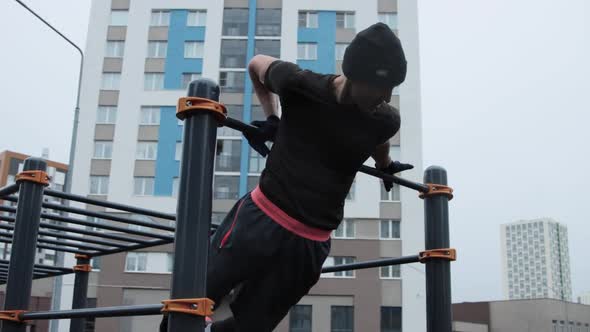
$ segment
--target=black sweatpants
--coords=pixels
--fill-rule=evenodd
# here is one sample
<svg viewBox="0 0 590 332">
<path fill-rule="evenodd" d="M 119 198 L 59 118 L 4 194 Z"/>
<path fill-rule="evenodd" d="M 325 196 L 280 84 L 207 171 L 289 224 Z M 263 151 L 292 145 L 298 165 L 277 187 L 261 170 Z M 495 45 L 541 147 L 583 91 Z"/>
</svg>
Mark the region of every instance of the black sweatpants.
<svg viewBox="0 0 590 332">
<path fill-rule="evenodd" d="M 293 233 L 275 222 L 255 205 L 249 193 L 235 204 L 211 239 L 209 254 L 207 281 L 207 296 L 217 303 L 233 289 L 239 285 L 239 290 L 230 306 L 234 316 L 230 320 L 213 323 L 212 332 L 271 332 L 287 314 L 292 306 L 296 304 L 311 288 L 318 281 L 322 266 L 330 251 L 330 240 L 321 242 L 307 239 Z"/>
</svg>

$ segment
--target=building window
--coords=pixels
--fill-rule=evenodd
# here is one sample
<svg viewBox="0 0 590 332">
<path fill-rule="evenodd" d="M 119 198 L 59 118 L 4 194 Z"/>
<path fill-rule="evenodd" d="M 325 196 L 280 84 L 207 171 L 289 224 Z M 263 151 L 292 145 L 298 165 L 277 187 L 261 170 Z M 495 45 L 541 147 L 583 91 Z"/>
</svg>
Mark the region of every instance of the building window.
<svg viewBox="0 0 590 332">
<path fill-rule="evenodd" d="M 281 9 L 257 9 L 256 14 L 256 36 L 281 36 Z"/>
<path fill-rule="evenodd" d="M 380 278 L 383 279 L 396 279 L 400 278 L 401 274 L 400 267 L 399 265 L 395 265 L 391 266 L 385 266 L 380 268 Z"/>
<path fill-rule="evenodd" d="M 154 178 L 152 177 L 135 177 L 134 180 L 134 195 L 141 196 L 153 196 L 154 194 Z"/>
<path fill-rule="evenodd" d="M 159 107 L 147 106 L 143 106 L 145 107 L 141 107 L 140 114 L 140 120 L 139 124 L 142 125 L 159 125 L 160 123 L 160 109 Z"/>
<path fill-rule="evenodd" d="M 300 60 L 316 60 L 317 58 L 317 44 L 315 43 L 298 43 L 298 48 L 297 59 Z"/>
<path fill-rule="evenodd" d="M 203 58 L 203 42 L 199 41 L 188 41 L 184 43 L 184 58 Z"/>
<path fill-rule="evenodd" d="M 379 22 L 383 23 L 389 26 L 389 28 L 393 30 L 397 30 L 398 26 L 397 13 L 380 13 L 379 12 L 378 17 Z"/>
<path fill-rule="evenodd" d="M 333 238 L 342 239 L 348 239 L 355 238 L 355 220 L 351 219 L 344 219 L 333 233 Z"/>
<path fill-rule="evenodd" d="M 136 155 L 136 159 L 141 160 L 156 160 L 157 156 L 157 147 L 158 143 L 156 142 L 143 142 L 139 141 L 137 145 Z"/>
<path fill-rule="evenodd" d="M 129 252 L 126 257 L 125 272 L 147 272 L 147 257 L 148 253 L 142 252 Z"/>
<path fill-rule="evenodd" d="M 249 192 L 253 190 L 258 186 L 260 177 L 257 175 L 255 176 L 248 176 L 247 179 L 247 191 Z"/>
<path fill-rule="evenodd" d="M 400 201 L 400 186 L 397 184 L 393 184 L 392 190 L 388 191 L 387 191 L 384 186 L 382 181 L 380 179 L 379 184 L 381 192 L 381 200 L 384 201 Z"/>
<path fill-rule="evenodd" d="M 163 90 L 164 86 L 164 74 L 162 73 L 145 73 L 144 88 L 144 90 L 150 91 L 159 90 Z"/>
<path fill-rule="evenodd" d="M 256 40 L 255 43 L 255 55 L 258 54 L 262 54 L 271 56 L 276 58 L 280 58 L 280 40 Z"/>
<path fill-rule="evenodd" d="M 248 36 L 248 20 L 249 10 L 246 8 L 224 8 L 223 20 L 222 33 L 225 36 Z"/>
<path fill-rule="evenodd" d="M 112 12 L 111 10 L 110 21 L 110 26 L 125 26 L 127 25 L 128 17 L 128 11 L 126 10 L 113 10 Z"/>
<path fill-rule="evenodd" d="M 331 332 L 354 332 L 354 307 L 350 306 L 331 306 Z"/>
<path fill-rule="evenodd" d="M 169 26 L 170 18 L 170 12 L 168 11 L 154 11 L 151 13 L 151 17 L 150 26 Z"/>
<path fill-rule="evenodd" d="M 381 327 L 380 332 L 402 332 L 402 307 L 381 307 Z"/>
<path fill-rule="evenodd" d="M 355 27 L 355 16 L 354 12 L 339 12 L 337 13 L 336 14 L 336 24 L 337 28 L 347 28 L 354 29 Z"/>
<path fill-rule="evenodd" d="M 116 121 L 117 107 L 115 106 L 99 106 L 97 109 L 97 114 L 96 123 L 99 124 L 114 124 Z"/>
<path fill-rule="evenodd" d="M 381 220 L 380 223 L 380 239 L 399 239 L 400 237 L 400 221 L 398 220 Z"/>
<path fill-rule="evenodd" d="M 107 72 L 102 74 L 101 87 L 102 90 L 119 90 L 121 73 L 113 73 Z"/>
<path fill-rule="evenodd" d="M 120 58 L 124 56 L 124 41 L 108 41 L 106 42 L 105 51 L 105 57 L 116 58 Z"/>
<path fill-rule="evenodd" d="M 98 195 L 106 195 L 108 194 L 109 182 L 109 177 L 107 176 L 90 176 L 90 187 L 89 194 Z"/>
<path fill-rule="evenodd" d="M 229 39 L 223 39 L 221 43 L 221 51 L 220 68 L 246 68 L 246 62 L 247 40 Z"/>
<path fill-rule="evenodd" d="M 335 56 L 337 61 L 341 61 L 343 60 L 345 51 L 349 44 L 347 43 L 336 43 L 335 52 Z"/>
<path fill-rule="evenodd" d="M 188 12 L 187 21 L 187 26 L 206 26 L 206 11 L 190 11 Z"/>
<path fill-rule="evenodd" d="M 111 141 L 95 141 L 94 146 L 94 151 L 93 158 L 98 159 L 111 159 L 112 157 L 112 146 L 113 142 Z"/>
<path fill-rule="evenodd" d="M 93 272 L 97 272 L 100 271 L 100 267 L 101 257 L 95 257 L 91 259 L 90 263 Z"/>
<path fill-rule="evenodd" d="M 243 119 L 243 105 L 225 105 L 227 110 L 227 116 L 234 119 L 241 120 Z M 235 130 L 228 127 L 222 126 L 224 127 L 218 127 L 217 134 L 218 137 L 241 137 L 241 132 Z"/>
<path fill-rule="evenodd" d="M 254 149 L 250 148 L 249 165 L 249 173 L 260 173 L 264 170 L 266 162 L 266 158 L 262 156 L 256 151 Z M 267 143 L 267 147 L 271 144 Z"/>
<path fill-rule="evenodd" d="M 216 175 L 214 183 L 214 199 L 238 199 L 239 176 Z"/>
<path fill-rule="evenodd" d="M 245 78 L 245 72 L 241 71 L 226 71 L 224 72 L 220 72 L 220 80 L 219 80 L 222 91 L 227 92 L 243 92 L 244 88 Z"/>
<path fill-rule="evenodd" d="M 183 146 L 182 142 L 176 142 L 175 153 L 175 159 L 176 161 L 180 161 L 182 156 L 182 152 Z"/>
<path fill-rule="evenodd" d="M 317 12 L 301 11 L 300 10 L 298 17 L 298 26 L 301 28 L 318 28 L 318 16 Z"/>
<path fill-rule="evenodd" d="M 174 260 L 174 254 L 172 253 L 166 253 L 167 268 L 167 272 L 171 273 L 173 272 Z"/>
<path fill-rule="evenodd" d="M 333 266 L 337 266 L 346 264 L 350 264 L 355 262 L 355 257 L 340 256 L 336 256 L 332 257 L 330 256 L 324 261 L 323 267 Z M 354 278 L 354 271 L 351 270 L 347 271 L 341 271 L 337 272 L 325 273 L 320 276 L 324 277 L 329 277 L 350 278 Z"/>
<path fill-rule="evenodd" d="M 289 332 L 312 332 L 312 305 L 294 305 L 290 311 L 289 320 Z"/>
<path fill-rule="evenodd" d="M 179 179 L 178 177 L 174 177 L 173 179 L 172 186 L 172 196 L 174 197 L 178 197 L 179 187 Z"/>
<path fill-rule="evenodd" d="M 355 178 L 352 183 L 348 193 L 347 192 L 346 200 L 354 200 L 355 198 L 356 180 Z"/>
<path fill-rule="evenodd" d="M 198 79 L 201 78 L 201 73 L 183 73 L 182 76 L 182 80 L 181 85 L 182 89 L 184 89 L 188 88 L 189 84 L 193 81 Z"/>
<path fill-rule="evenodd" d="M 148 44 L 147 57 L 150 58 L 166 58 L 167 54 L 167 46 L 168 46 L 167 42 L 163 41 L 149 41 Z"/>
<path fill-rule="evenodd" d="M 215 165 L 215 170 L 219 172 L 240 172 L 241 144 L 241 140 L 217 140 L 217 147 Z"/>
</svg>

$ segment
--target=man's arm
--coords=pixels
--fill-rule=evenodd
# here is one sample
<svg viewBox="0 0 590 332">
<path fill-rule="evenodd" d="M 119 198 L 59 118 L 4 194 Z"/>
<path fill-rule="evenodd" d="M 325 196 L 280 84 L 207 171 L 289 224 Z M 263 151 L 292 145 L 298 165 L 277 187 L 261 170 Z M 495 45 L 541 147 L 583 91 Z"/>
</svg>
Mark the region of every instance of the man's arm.
<svg viewBox="0 0 590 332">
<path fill-rule="evenodd" d="M 278 59 L 267 55 L 257 55 L 253 57 L 248 66 L 248 70 L 252 81 L 255 92 L 261 104 L 263 110 L 267 118 L 273 115 L 279 117 L 277 98 L 264 84 L 264 79 L 269 66 Z"/>
<path fill-rule="evenodd" d="M 375 151 L 372 155 L 372 157 L 375 161 L 377 170 L 378 169 L 384 169 L 388 167 L 392 161 L 392 160 L 389 154 L 390 152 L 390 143 L 388 139 L 386 142 L 381 144 L 376 147 Z"/>
</svg>

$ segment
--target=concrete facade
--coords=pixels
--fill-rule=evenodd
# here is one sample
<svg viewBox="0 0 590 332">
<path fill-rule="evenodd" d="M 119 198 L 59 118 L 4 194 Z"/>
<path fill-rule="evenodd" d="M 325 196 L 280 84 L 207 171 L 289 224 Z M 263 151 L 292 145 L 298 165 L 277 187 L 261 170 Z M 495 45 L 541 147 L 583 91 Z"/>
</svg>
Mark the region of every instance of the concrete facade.
<svg viewBox="0 0 590 332">
<path fill-rule="evenodd" d="M 520 300 L 485 302 L 463 303 L 453 304 L 453 320 L 457 331 L 482 331 L 486 326 L 488 331 L 499 332 L 527 331 L 542 332 L 590 332 L 590 306 L 553 299 L 536 299 L 534 300 Z"/>
</svg>

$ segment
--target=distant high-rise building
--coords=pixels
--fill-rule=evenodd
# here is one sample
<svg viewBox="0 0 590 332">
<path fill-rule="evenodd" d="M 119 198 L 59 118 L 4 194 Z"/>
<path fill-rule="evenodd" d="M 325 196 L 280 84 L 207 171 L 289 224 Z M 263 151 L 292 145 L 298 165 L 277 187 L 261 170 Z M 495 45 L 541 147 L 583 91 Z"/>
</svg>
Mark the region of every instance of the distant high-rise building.
<svg viewBox="0 0 590 332">
<path fill-rule="evenodd" d="M 578 297 L 578 302 L 582 304 L 590 305 L 590 290 L 589 292 L 583 293 L 579 296 Z"/>
<path fill-rule="evenodd" d="M 501 225 L 501 241 L 503 265 L 503 285 L 505 296 L 509 299 L 520 299 L 551 298 L 572 301 L 572 295 L 568 244 L 567 227 L 549 218 L 527 220 Z"/>
</svg>

